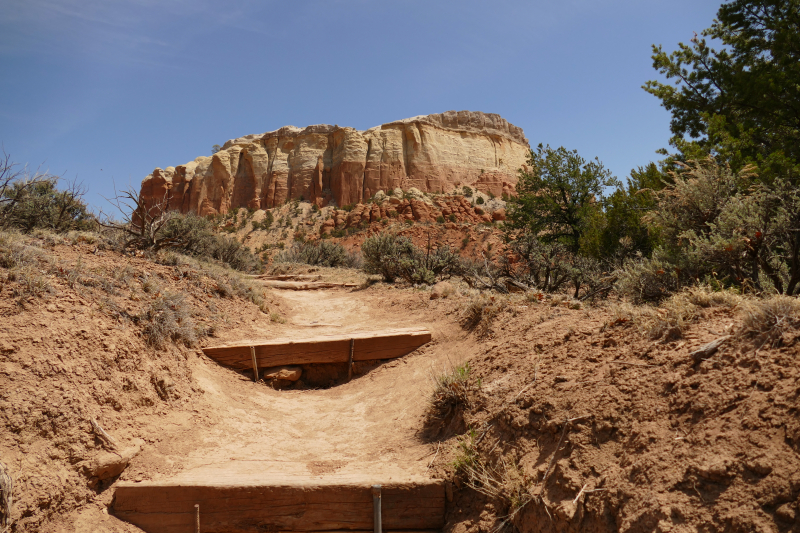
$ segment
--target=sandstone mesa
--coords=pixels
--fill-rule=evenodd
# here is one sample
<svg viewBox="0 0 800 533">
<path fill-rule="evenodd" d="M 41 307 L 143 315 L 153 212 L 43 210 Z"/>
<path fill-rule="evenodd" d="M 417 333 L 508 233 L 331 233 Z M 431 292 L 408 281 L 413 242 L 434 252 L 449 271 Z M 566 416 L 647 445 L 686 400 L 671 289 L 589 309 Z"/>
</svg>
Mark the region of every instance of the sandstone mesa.
<svg viewBox="0 0 800 533">
<path fill-rule="evenodd" d="M 141 197 L 148 206 L 168 197 L 169 209 L 206 215 L 223 214 L 238 208 L 265 209 L 279 206 L 289 200 L 306 200 L 321 206 L 358 204 L 379 192 L 399 188 L 433 193 L 448 192 L 462 185 L 499 196 L 513 193 L 519 169 L 525 166 L 530 148 L 521 128 L 511 124 L 497 114 L 465 111 L 449 111 L 445 113 L 414 117 L 381 125 L 364 131 L 331 125 L 312 125 L 304 129 L 288 126 L 267 133 L 250 135 L 227 141 L 219 152 L 210 157 L 200 157 L 184 165 L 156 169 L 142 181 Z"/>
</svg>

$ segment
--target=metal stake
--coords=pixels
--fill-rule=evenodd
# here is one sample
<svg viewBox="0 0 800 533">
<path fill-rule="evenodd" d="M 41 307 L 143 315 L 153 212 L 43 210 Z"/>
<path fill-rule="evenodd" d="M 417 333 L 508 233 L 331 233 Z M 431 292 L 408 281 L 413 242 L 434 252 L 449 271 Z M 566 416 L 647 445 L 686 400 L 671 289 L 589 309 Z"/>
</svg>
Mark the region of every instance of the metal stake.
<svg viewBox="0 0 800 533">
<path fill-rule="evenodd" d="M 381 501 L 381 485 L 373 485 L 372 488 L 373 499 L 374 517 L 374 533 L 382 533 Z"/>
<path fill-rule="evenodd" d="M 250 346 L 252 361 L 254 376 L 254 381 L 257 382 L 259 378 L 258 377 L 258 371 L 257 360 L 254 346 Z"/>
<path fill-rule="evenodd" d="M 350 381 L 352 377 L 353 368 L 354 346 L 354 339 L 350 339 L 350 349 L 348 367 L 348 381 Z"/>
<path fill-rule="evenodd" d="M 196 533 L 200 533 L 200 513 L 199 504 L 195 504 L 194 506 L 196 510 Z"/>
</svg>

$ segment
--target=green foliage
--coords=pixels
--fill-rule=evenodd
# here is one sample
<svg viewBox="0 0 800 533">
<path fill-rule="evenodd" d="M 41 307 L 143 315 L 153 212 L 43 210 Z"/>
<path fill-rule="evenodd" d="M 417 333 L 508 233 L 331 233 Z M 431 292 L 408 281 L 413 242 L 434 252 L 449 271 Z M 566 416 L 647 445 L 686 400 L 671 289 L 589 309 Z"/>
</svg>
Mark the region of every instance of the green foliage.
<svg viewBox="0 0 800 533">
<path fill-rule="evenodd" d="M 479 197 L 476 198 L 476 204 L 480 205 L 485 203 L 484 198 L 479 196 Z"/>
<path fill-rule="evenodd" d="M 387 232 L 367 238 L 362 245 L 365 269 L 368 273 L 381 274 L 385 281 L 392 282 L 399 278 L 411 283 L 433 284 L 439 279 L 444 279 L 450 277 L 458 267 L 458 256 L 446 246 L 433 248 L 429 242 L 425 249 L 420 249 L 413 244 L 410 239 Z"/>
<path fill-rule="evenodd" d="M 330 267 L 340 267 L 357 268 L 360 263 L 360 258 L 354 254 L 349 254 L 341 244 L 324 241 L 310 242 L 297 243 L 291 248 L 276 255 L 275 262 L 288 262 Z"/>
<path fill-rule="evenodd" d="M 252 221 L 252 229 L 255 231 L 261 230 L 262 231 L 268 231 L 274 222 L 274 216 L 270 210 L 266 210 L 264 219 L 260 222 L 256 221 Z"/>
<path fill-rule="evenodd" d="M 596 228 L 596 214 L 602 210 L 604 188 L 619 184 L 597 159 L 587 162 L 575 151 L 569 151 L 562 147 L 555 149 L 540 144 L 536 151 L 531 150 L 528 159 L 530 172 L 520 171 L 517 188 L 518 196 L 509 199 L 506 227 L 512 231 L 529 233 L 546 242 L 562 242 L 573 254 L 580 251 L 582 238 L 591 229 Z"/>
<path fill-rule="evenodd" d="M 89 211 L 83 200 L 85 189 L 75 182 L 67 183 L 65 188 L 59 189 L 59 177 L 40 174 L 31 175 L 24 171 L 15 170 L 16 165 L 10 161 L 10 157 L 6 154 L 0 161 L 0 228 L 8 229 L 13 228 L 26 232 L 30 232 L 38 228 L 46 229 L 57 232 L 64 232 L 72 230 L 87 230 L 95 226 L 95 218 Z"/>
<path fill-rule="evenodd" d="M 604 257 L 627 257 L 637 252 L 648 257 L 659 242 L 658 228 L 649 225 L 642 217 L 656 206 L 655 192 L 663 188 L 666 176 L 653 162 L 646 166 L 632 170 L 626 187 L 620 186 L 605 199 L 605 219 L 600 238 L 598 255 Z"/>
<path fill-rule="evenodd" d="M 457 218 L 455 214 L 453 213 L 452 213 L 448 216 L 448 220 L 453 223 L 457 222 Z"/>
<path fill-rule="evenodd" d="M 788 179 L 779 176 L 767 183 L 758 180 L 750 166 L 735 173 L 728 164 L 720 164 L 711 158 L 700 161 L 691 161 L 679 172 L 671 172 L 669 185 L 655 193 L 657 202 L 647 219 L 660 229 L 663 245 L 654 251 L 653 259 L 640 263 L 627 261 L 620 273 L 619 289 L 639 300 L 659 300 L 683 285 L 708 280 L 720 286 L 730 286 L 767 293 L 774 292 L 791 295 L 800 293 L 800 192 Z"/>
<path fill-rule="evenodd" d="M 441 224 L 445 223 L 445 219 L 442 215 L 438 215 L 440 216 L 437 216 L 436 221 L 437 223 Z"/>
<path fill-rule="evenodd" d="M 260 261 L 251 250 L 236 239 L 215 233 L 213 224 L 210 219 L 192 214 L 185 215 L 170 211 L 168 220 L 159 230 L 159 240 L 171 243 L 169 247 L 178 250 L 188 255 L 203 259 L 214 259 L 226 264 L 234 269 L 246 272 L 256 272 L 261 270 L 262 266 Z"/>
<path fill-rule="evenodd" d="M 219 145 L 217 144 L 213 144 L 211 150 L 212 155 L 217 153 L 223 148 Z"/>
<path fill-rule="evenodd" d="M 797 0 L 733 0 L 722 5 L 711 27 L 692 39 L 689 45 L 679 43 L 677 50 L 667 55 L 660 46 L 653 46 L 653 65 L 669 82 L 649 81 L 643 88 L 657 97 L 671 114 L 672 145 L 678 149 L 683 159 L 700 159 L 707 154 L 721 155 L 737 170 L 749 163 L 758 164 L 762 179 L 769 181 L 777 175 L 797 175 L 800 170 L 800 124 L 797 111 L 800 107 L 800 13 Z M 722 46 L 718 49 L 712 48 L 705 38 L 719 42 Z"/>
<path fill-rule="evenodd" d="M 462 189 L 463 193 L 465 197 L 472 197 L 473 193 L 473 191 L 471 188 L 467 186 L 463 186 Z"/>
</svg>

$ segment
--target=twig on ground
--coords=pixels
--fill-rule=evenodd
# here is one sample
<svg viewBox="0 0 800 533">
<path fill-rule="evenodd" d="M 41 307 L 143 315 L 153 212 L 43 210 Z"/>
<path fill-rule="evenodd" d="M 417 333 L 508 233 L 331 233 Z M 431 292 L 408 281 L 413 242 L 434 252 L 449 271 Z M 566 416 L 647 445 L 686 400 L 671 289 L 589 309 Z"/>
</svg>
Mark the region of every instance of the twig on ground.
<svg viewBox="0 0 800 533">
<path fill-rule="evenodd" d="M 517 394 L 514 399 L 515 400 L 526 390 L 530 387 L 536 383 L 537 378 L 538 374 L 538 370 L 542 355 L 541 352 L 537 358 L 537 360 L 534 369 L 534 377 L 532 381 L 521 389 Z"/>
<path fill-rule="evenodd" d="M 428 465 L 426 469 L 430 469 L 438 455 L 441 443 L 438 443 L 437 445 L 437 449 L 434 455 L 434 456 Z"/>
<path fill-rule="evenodd" d="M 11 523 L 11 508 L 13 504 L 13 479 L 4 464 L 0 461 L 0 533 L 6 533 Z"/>
<path fill-rule="evenodd" d="M 117 444 L 116 440 L 103 429 L 95 419 L 91 419 L 90 421 L 93 429 L 95 432 L 105 444 L 107 446 L 115 450 L 117 449 Z"/>
<path fill-rule="evenodd" d="M 570 423 L 575 421 L 584 419 L 588 418 L 592 416 L 591 414 L 588 414 L 568 419 L 568 423 L 569 421 Z"/>
<path fill-rule="evenodd" d="M 657 367 L 662 365 L 659 365 L 649 364 L 627 361 L 609 361 L 609 363 L 614 364 L 628 365 L 632 366 L 651 367 Z"/>
<path fill-rule="evenodd" d="M 546 481 L 549 474 L 555 462 L 556 457 L 565 437 L 568 427 L 570 423 L 570 419 L 567 417 L 564 423 L 564 428 L 561 436 L 555 449 L 552 457 L 548 467 L 542 479 L 542 484 L 540 493 L 543 492 Z"/>
<path fill-rule="evenodd" d="M 587 483 L 585 483 L 573 501 L 573 503 L 577 503 L 580 498 L 583 494 L 585 490 L 588 485 L 588 481 Z"/>
</svg>

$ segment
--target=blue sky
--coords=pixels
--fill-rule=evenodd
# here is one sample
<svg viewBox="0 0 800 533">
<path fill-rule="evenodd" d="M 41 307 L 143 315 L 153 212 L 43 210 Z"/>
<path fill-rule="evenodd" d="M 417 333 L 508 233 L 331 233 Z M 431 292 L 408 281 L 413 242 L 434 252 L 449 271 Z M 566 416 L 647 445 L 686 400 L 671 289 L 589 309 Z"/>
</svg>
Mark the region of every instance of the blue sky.
<svg viewBox="0 0 800 533">
<path fill-rule="evenodd" d="M 5 80 L 0 87 L 0 141 L 13 160 L 82 182 L 91 190 L 87 199 L 95 207 L 107 207 L 102 197 L 112 195 L 112 178 L 119 187 L 137 185 L 154 168 L 184 164 L 232 137 L 272 130 L 285 125 L 336 124 L 362 129 L 416 115 L 466 109 L 497 113 L 523 128 L 532 146 L 542 143 L 576 149 L 587 159 L 597 157 L 621 179 L 634 167 L 659 158 L 654 150 L 667 146 L 669 114 L 640 86 L 657 75 L 652 68 L 650 44 L 663 44 L 669 51 L 710 25 L 721 0 L 575 0 L 549 1 L 325 0 L 208 2 L 201 0 L 0 0 L 0 59 Z"/>
</svg>

